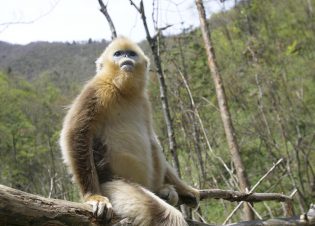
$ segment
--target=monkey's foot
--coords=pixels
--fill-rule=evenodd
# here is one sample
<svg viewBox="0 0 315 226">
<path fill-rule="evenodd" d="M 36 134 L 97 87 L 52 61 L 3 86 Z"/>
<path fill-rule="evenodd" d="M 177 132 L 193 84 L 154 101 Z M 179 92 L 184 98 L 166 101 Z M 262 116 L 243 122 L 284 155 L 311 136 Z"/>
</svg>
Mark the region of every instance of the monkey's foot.
<svg viewBox="0 0 315 226">
<path fill-rule="evenodd" d="M 166 184 L 164 186 L 160 188 L 157 194 L 158 196 L 170 204 L 170 205 L 175 206 L 177 205 L 178 201 L 178 195 L 175 189 L 172 185 Z"/>
<path fill-rule="evenodd" d="M 113 209 L 111 204 L 108 198 L 100 195 L 91 195 L 86 199 L 86 203 L 92 206 L 93 215 L 98 218 L 106 218 L 104 219 L 108 222 L 110 222 L 113 216 Z"/>
<path fill-rule="evenodd" d="M 197 189 L 193 189 L 192 187 L 191 191 L 187 191 L 179 194 L 180 203 L 182 204 L 186 204 L 187 205 L 191 208 L 195 209 L 199 206 L 200 196 L 199 191 Z"/>
</svg>

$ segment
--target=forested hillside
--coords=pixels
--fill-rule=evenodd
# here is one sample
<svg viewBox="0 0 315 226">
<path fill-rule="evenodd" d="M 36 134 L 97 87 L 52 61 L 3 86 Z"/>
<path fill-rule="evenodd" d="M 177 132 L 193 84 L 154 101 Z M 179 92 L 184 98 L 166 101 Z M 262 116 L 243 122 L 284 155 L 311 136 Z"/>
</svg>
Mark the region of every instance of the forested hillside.
<svg viewBox="0 0 315 226">
<path fill-rule="evenodd" d="M 315 201 L 315 21 L 315 0 L 264 0 L 244 1 L 231 10 L 214 15 L 210 18 L 210 27 L 219 68 L 222 75 L 231 113 L 242 155 L 251 184 L 255 184 L 272 166 L 280 158 L 284 159 L 283 163 L 257 187 L 256 192 L 277 192 L 289 195 L 295 189 L 299 190 L 294 197 L 294 207 L 297 212 L 303 212 L 311 202 Z M 58 145 L 58 139 L 62 121 L 67 106 L 78 92 L 86 80 L 93 76 L 95 69 L 94 62 L 106 46 L 106 42 L 95 42 L 91 40 L 85 43 L 33 43 L 23 46 L 0 42 L 0 146 L 0 183 L 26 191 L 51 197 L 78 200 L 78 194 L 63 166 Z M 185 30 L 179 35 L 171 37 L 162 37 L 160 45 L 163 67 L 166 77 L 172 118 L 174 123 L 182 176 L 186 181 L 199 188 L 217 188 L 239 190 L 238 184 L 218 109 L 215 90 L 208 67 L 200 30 Z M 153 109 L 155 126 L 166 154 L 171 160 L 167 140 L 166 128 L 162 113 L 159 95 L 159 85 L 152 64 L 149 91 Z M 237 204 L 218 200 L 208 200 L 202 202 L 200 214 L 209 222 L 222 223 Z M 264 218 L 284 215 L 281 204 L 273 202 L 255 204 L 255 209 Z M 232 221 L 239 221 L 240 215 L 233 216 Z"/>
</svg>

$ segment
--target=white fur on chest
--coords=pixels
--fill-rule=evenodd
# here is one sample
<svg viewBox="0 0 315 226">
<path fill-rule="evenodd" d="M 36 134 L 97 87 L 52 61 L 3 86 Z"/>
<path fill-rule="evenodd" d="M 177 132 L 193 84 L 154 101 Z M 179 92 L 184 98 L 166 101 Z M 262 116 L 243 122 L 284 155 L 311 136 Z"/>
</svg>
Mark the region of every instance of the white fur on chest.
<svg viewBox="0 0 315 226">
<path fill-rule="evenodd" d="M 144 122 L 138 115 L 134 115 L 130 114 L 129 116 L 123 116 L 119 117 L 116 121 L 106 125 L 105 130 L 105 141 L 109 148 L 112 152 L 112 154 L 121 152 L 128 153 L 135 156 L 140 159 L 147 158 L 151 153 L 150 141 L 149 132 Z"/>
<path fill-rule="evenodd" d="M 124 111 L 116 110 L 111 112 L 111 120 L 105 120 L 103 130 L 104 128 L 104 137 L 101 138 L 106 145 L 109 152 L 110 164 L 112 173 L 118 176 L 140 184 L 146 187 L 151 188 L 153 181 L 153 169 L 150 131 L 147 124 L 147 114 L 141 106 L 135 104 L 128 107 L 129 108 L 124 107 Z"/>
</svg>

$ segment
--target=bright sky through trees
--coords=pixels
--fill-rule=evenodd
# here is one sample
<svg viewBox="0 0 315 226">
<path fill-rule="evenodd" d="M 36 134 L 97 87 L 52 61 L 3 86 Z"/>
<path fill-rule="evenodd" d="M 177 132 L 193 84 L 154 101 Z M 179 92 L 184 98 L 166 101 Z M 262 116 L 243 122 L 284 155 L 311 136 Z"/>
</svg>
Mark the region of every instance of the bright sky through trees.
<svg viewBox="0 0 315 226">
<path fill-rule="evenodd" d="M 110 31 L 106 20 L 99 10 L 99 5 L 97 0 L 88 1 L 84 0 L 68 1 L 70 0 L 29 0 L 27 1 L 13 0 L 8 1 L 2 0 L 0 11 L 0 41 L 3 41 L 20 44 L 25 44 L 36 41 L 74 41 L 87 40 L 91 37 L 93 40 L 110 39 Z M 154 16 L 159 28 L 170 24 L 174 25 L 163 32 L 165 34 L 172 34 L 179 33 L 183 29 L 197 26 L 199 22 L 196 9 L 193 0 L 146 0 L 144 2 L 149 24 L 153 33 L 152 12 L 152 8 L 156 9 Z M 108 5 L 108 10 L 114 22 L 118 34 L 125 35 L 137 41 L 143 40 L 145 37 L 141 20 L 137 12 L 130 4 L 128 0 L 104 0 Z M 207 13 L 209 14 L 225 8 L 229 8 L 235 1 L 228 1 L 223 4 L 218 0 L 210 0 L 207 5 Z"/>
</svg>

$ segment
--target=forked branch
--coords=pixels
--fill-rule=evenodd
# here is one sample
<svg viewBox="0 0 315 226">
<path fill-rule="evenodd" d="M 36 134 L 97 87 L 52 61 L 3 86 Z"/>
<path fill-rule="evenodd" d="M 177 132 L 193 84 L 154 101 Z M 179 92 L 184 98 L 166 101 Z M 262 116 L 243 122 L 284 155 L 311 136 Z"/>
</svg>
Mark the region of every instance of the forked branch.
<svg viewBox="0 0 315 226">
<path fill-rule="evenodd" d="M 111 32 L 111 39 L 113 39 L 117 37 L 117 33 L 113 22 L 107 10 L 107 5 L 104 4 L 102 0 L 98 0 L 100 7 L 101 7 L 100 10 L 104 15 L 109 25 Z"/>
</svg>

